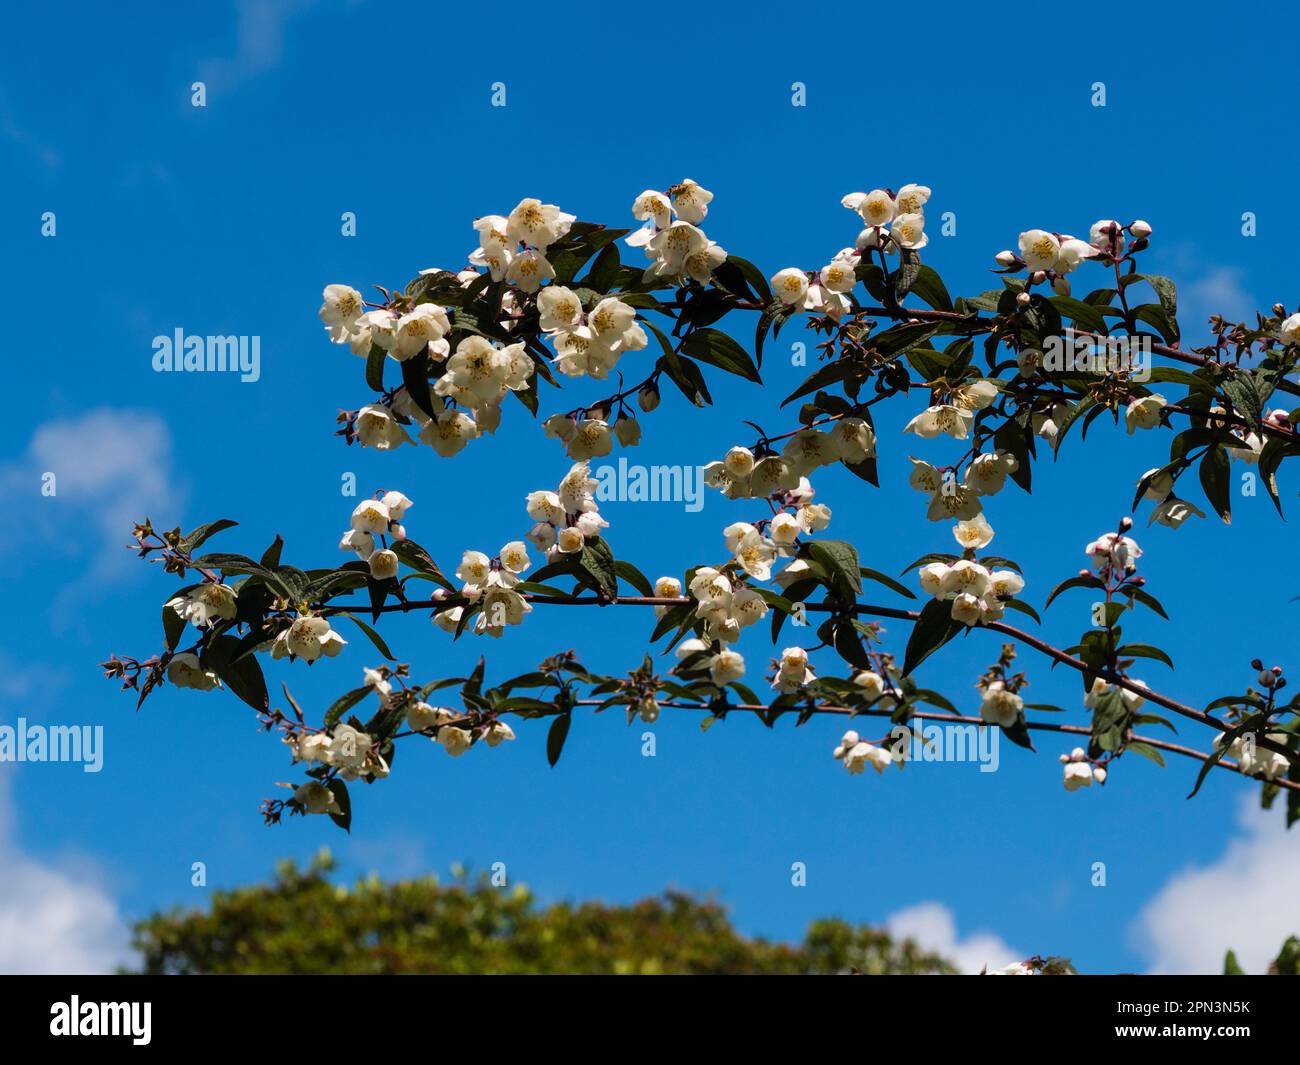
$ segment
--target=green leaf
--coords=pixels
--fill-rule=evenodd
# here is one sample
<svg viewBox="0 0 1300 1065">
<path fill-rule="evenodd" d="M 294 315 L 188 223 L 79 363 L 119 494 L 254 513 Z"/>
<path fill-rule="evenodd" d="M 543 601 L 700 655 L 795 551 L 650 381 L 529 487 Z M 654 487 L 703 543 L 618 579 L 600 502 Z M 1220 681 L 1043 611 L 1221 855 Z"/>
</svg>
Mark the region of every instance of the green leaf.
<svg viewBox="0 0 1300 1065">
<path fill-rule="evenodd" d="M 912 673 L 924 660 L 966 628 L 962 623 L 951 618 L 951 603 L 940 600 L 931 600 L 920 610 L 920 616 L 914 625 L 906 647 L 903 670 L 904 676 Z"/>
<path fill-rule="evenodd" d="M 1231 524 L 1231 513 L 1230 464 L 1225 447 L 1217 446 L 1207 450 L 1201 460 L 1199 468 L 1200 482 L 1208 500 L 1225 524 Z"/>
<path fill-rule="evenodd" d="M 346 617 L 353 621 L 383 656 L 391 661 L 396 661 L 395 657 L 384 640 L 374 628 L 351 613 L 344 611 L 340 616 Z"/>
<path fill-rule="evenodd" d="M 162 621 L 166 651 L 173 651 L 177 645 L 186 628 L 186 621 L 169 604 L 170 600 L 162 606 Z M 200 586 L 198 585 L 192 585 L 179 589 L 174 597 L 184 595 L 188 592 Z"/>
<path fill-rule="evenodd" d="M 183 552 L 190 553 L 194 551 L 213 535 L 225 529 L 236 526 L 239 522 L 229 519 L 220 519 L 199 526 L 183 537 L 179 546 Z"/>
<path fill-rule="evenodd" d="M 269 708 L 269 698 L 261 667 L 254 655 L 239 657 L 239 641 L 232 637 L 221 635 L 210 639 L 201 656 L 202 666 L 215 672 L 225 685 L 237 696 L 247 704 L 257 710 L 264 711 Z"/>
<path fill-rule="evenodd" d="M 548 732 L 546 748 L 548 763 L 552 768 L 557 764 L 561 756 L 571 725 L 571 712 L 566 712 L 557 716 L 553 722 Z"/>
<path fill-rule="evenodd" d="M 579 568 L 590 576 L 598 588 L 610 598 L 615 598 L 618 594 L 618 576 L 617 563 L 607 542 L 600 537 L 594 537 L 587 540 L 579 557 Z"/>
<path fill-rule="evenodd" d="M 387 357 L 387 352 L 377 344 L 372 343 L 367 359 L 365 374 L 366 385 L 376 392 L 384 392 L 383 376 L 384 368 Z"/>
<path fill-rule="evenodd" d="M 1125 750 L 1135 753 L 1152 761 L 1159 766 L 1164 767 L 1165 763 L 1164 759 L 1159 750 L 1141 741 L 1127 743 Z"/>
<path fill-rule="evenodd" d="M 758 369 L 748 353 L 729 335 L 711 328 L 701 328 L 692 333 L 681 343 L 681 352 L 703 362 L 708 363 L 757 383 L 762 383 Z"/>
<path fill-rule="evenodd" d="M 909 290 L 935 310 L 953 311 L 952 299 L 938 273 L 929 266 L 922 265 Z"/>
<path fill-rule="evenodd" d="M 835 589 L 845 598 L 852 599 L 862 591 L 862 572 L 857 551 L 849 542 L 837 540 L 811 540 L 805 542 L 799 554 L 821 564 L 826 571 Z"/>
<path fill-rule="evenodd" d="M 649 597 L 653 595 L 653 587 L 648 579 L 638 568 L 629 562 L 617 560 L 614 564 L 616 574 L 631 585 L 644 596 Z"/>
<path fill-rule="evenodd" d="M 326 711 L 323 722 L 325 729 L 332 729 L 345 713 L 368 696 L 373 693 L 374 689 L 367 685 L 349 691 L 335 700 Z"/>
<path fill-rule="evenodd" d="M 1174 663 L 1168 654 L 1156 646 L 1138 643 L 1136 644 L 1128 644 L 1118 648 L 1116 654 L 1121 657 L 1129 657 L 1153 659 L 1162 662 L 1171 668 L 1175 668 Z"/>
<path fill-rule="evenodd" d="M 328 782 L 327 786 L 333 795 L 341 813 L 332 813 L 328 814 L 333 822 L 350 834 L 350 827 L 352 820 L 352 812 L 349 792 L 345 782 L 337 777 Z"/>
<path fill-rule="evenodd" d="M 913 591 L 892 578 L 873 569 L 861 567 L 860 572 L 861 576 L 879 583 L 906 597 L 915 599 L 916 595 Z"/>
</svg>

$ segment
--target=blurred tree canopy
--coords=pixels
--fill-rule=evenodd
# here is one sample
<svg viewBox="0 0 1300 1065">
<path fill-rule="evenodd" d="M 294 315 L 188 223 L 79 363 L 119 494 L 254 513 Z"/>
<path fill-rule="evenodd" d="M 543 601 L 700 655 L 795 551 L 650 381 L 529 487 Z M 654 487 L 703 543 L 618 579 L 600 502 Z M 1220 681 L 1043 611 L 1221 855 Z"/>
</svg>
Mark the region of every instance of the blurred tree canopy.
<svg viewBox="0 0 1300 1065">
<path fill-rule="evenodd" d="M 335 862 L 324 852 L 304 870 L 289 862 L 280 863 L 274 882 L 214 893 L 208 911 L 175 910 L 151 916 L 134 925 L 134 944 L 141 957 L 141 972 L 152 974 L 747 974 L 949 974 L 957 971 L 948 960 L 923 951 L 910 941 L 896 943 L 883 931 L 838 920 L 815 920 L 799 945 L 776 943 L 740 935 L 719 903 L 672 891 L 622 907 L 597 903 L 540 905 L 525 887 L 497 888 L 486 875 L 472 880 L 462 874 L 446 885 L 431 877 L 387 883 L 372 875 L 348 886 L 330 881 Z"/>
</svg>

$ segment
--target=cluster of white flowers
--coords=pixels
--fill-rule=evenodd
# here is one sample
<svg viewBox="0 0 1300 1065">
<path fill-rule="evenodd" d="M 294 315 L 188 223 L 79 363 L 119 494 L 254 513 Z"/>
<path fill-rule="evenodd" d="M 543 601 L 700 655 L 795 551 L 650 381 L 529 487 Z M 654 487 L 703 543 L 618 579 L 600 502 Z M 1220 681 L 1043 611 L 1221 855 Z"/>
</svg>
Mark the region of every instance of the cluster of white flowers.
<svg viewBox="0 0 1300 1065">
<path fill-rule="evenodd" d="M 862 740 L 856 731 L 850 729 L 844 733 L 839 744 L 833 751 L 833 757 L 841 762 L 850 774 L 862 774 L 869 765 L 879 773 L 883 773 L 887 767 L 895 762 L 893 754 L 887 749 Z"/>
<path fill-rule="evenodd" d="M 928 462 L 909 456 L 913 466 L 908 485 L 928 496 L 927 518 L 933 521 L 952 519 L 962 522 L 969 522 L 980 517 L 983 508 L 982 497 L 997 494 L 1005 485 L 1007 477 L 1018 469 L 1020 463 L 1011 453 L 1000 450 L 976 456 L 967 466 L 960 484 L 952 473 L 945 474 Z"/>
<path fill-rule="evenodd" d="M 376 747 L 372 735 L 349 724 L 336 724 L 331 735 L 324 732 L 305 733 L 285 738 L 291 749 L 294 761 L 325 765 L 337 769 L 340 777 L 348 781 L 359 779 L 381 779 L 389 776 L 389 766 Z"/>
<path fill-rule="evenodd" d="M 478 740 L 482 740 L 491 748 L 516 738 L 514 731 L 507 723 L 495 720 L 472 729 L 460 720 L 464 717 L 448 707 L 435 707 L 421 700 L 411 705 L 407 712 L 407 722 L 412 731 L 421 732 L 437 729 L 435 739 L 450 756 L 457 757 L 464 753 Z"/>
<path fill-rule="evenodd" d="M 996 399 L 1001 388 L 997 382 L 987 379 L 977 379 L 959 386 L 952 391 L 949 402 L 931 405 L 910 420 L 903 432 L 911 432 L 924 439 L 931 439 L 941 435 L 947 435 L 962 441 L 968 437 L 975 413 L 990 406 Z"/>
<path fill-rule="evenodd" d="M 182 619 L 201 629 L 212 626 L 219 619 L 235 619 L 237 593 L 232 587 L 221 583 L 206 582 L 168 601 L 167 605 Z"/>
<path fill-rule="evenodd" d="M 791 435 L 779 454 L 772 453 L 757 457 L 751 449 L 741 446 L 732 447 L 721 461 L 714 461 L 703 467 L 704 482 L 730 498 L 768 498 L 779 493 L 797 496 L 804 492 L 811 495 L 806 476 L 816 469 L 836 462 L 857 463 L 876 454 L 876 436 L 871 426 L 864 420 L 854 417 L 839 418 L 829 432 L 808 426 Z"/>
<path fill-rule="evenodd" d="M 556 271 L 545 255 L 549 246 L 566 236 L 576 218 L 562 211 L 556 205 L 544 204 L 534 198 L 524 198 L 508 216 L 490 215 L 476 219 L 473 225 L 479 235 L 479 246 L 468 258 L 472 265 L 487 269 L 494 281 L 507 281 L 526 293 L 536 293 L 544 282 L 554 278 Z"/>
<path fill-rule="evenodd" d="M 608 456 L 612 451 L 615 440 L 625 448 L 638 445 L 642 435 L 640 423 L 634 418 L 624 413 L 611 428 L 603 408 L 588 409 L 581 418 L 560 414 L 552 415 L 543 422 L 545 436 L 562 440 L 569 457 L 579 461 Z"/>
<path fill-rule="evenodd" d="M 699 228 L 714 194 L 687 178 L 665 191 L 645 190 L 633 201 L 632 214 L 645 224 L 624 240 L 629 246 L 643 248 L 651 264 L 645 272 L 644 279 L 683 283 L 691 279 L 704 286 L 710 282 L 714 270 L 726 260 L 728 254 Z"/>
<path fill-rule="evenodd" d="M 1069 755 L 1063 754 L 1058 758 L 1064 766 L 1063 775 L 1063 783 L 1066 790 L 1072 792 L 1084 787 L 1090 787 L 1094 781 L 1099 784 L 1103 784 L 1107 775 L 1105 768 L 1092 766 L 1087 760 L 1086 753 L 1083 748 L 1075 748 Z"/>
<path fill-rule="evenodd" d="M 463 583 L 461 593 L 471 605 L 482 600 L 482 608 L 474 620 L 473 632 L 500 638 L 507 625 L 518 625 L 533 608 L 515 588 L 522 580 L 520 575 L 532 565 L 526 546 L 522 541 L 513 541 L 503 546 L 497 556 L 492 558 L 478 550 L 466 550 L 455 573 Z M 454 633 L 458 629 L 466 607 L 457 605 L 449 610 L 435 613 L 433 622 L 445 631 Z"/>
<path fill-rule="evenodd" d="M 783 694 L 792 694 L 800 691 L 815 680 L 816 676 L 810 664 L 807 651 L 800 647 L 791 647 L 783 650 L 780 657 L 775 675 L 771 683 L 772 688 Z"/>
<path fill-rule="evenodd" d="M 1091 226 L 1087 242 L 1069 235 L 1035 229 L 1020 233 L 1017 253 L 1006 249 L 996 256 L 997 264 L 1010 271 L 1029 270 L 1031 283 L 1039 283 L 1050 279 L 1055 293 L 1066 296 L 1070 294 L 1069 276 L 1084 260 L 1095 259 L 1108 264 L 1120 256 L 1127 244 L 1126 231 L 1134 241 L 1146 240 L 1152 232 L 1151 226 L 1143 220 L 1137 220 L 1125 227 L 1113 219 L 1101 219 Z"/>
<path fill-rule="evenodd" d="M 896 194 L 887 189 L 876 189 L 869 193 L 855 192 L 843 197 L 841 204 L 861 216 L 865 224 L 853 247 L 842 249 L 820 271 L 808 272 L 791 267 L 778 271 L 770 280 L 773 292 L 786 306 L 828 315 L 837 320 L 850 310 L 848 295 L 856 285 L 856 268 L 863 255 L 877 248 L 892 254 L 900 249 L 919 250 L 929 242 L 925 230 L 924 206 L 931 195 L 931 188 L 909 183 Z"/>
<path fill-rule="evenodd" d="M 951 617 L 969 627 L 977 623 L 1000 620 L 1004 613 L 1002 599 L 1016 596 L 1024 588 L 1024 580 L 1020 575 L 1009 569 L 991 571 L 976 561 L 969 559 L 961 559 L 953 563 L 934 562 L 921 567 L 918 574 L 921 588 L 936 599 L 951 602 Z"/>
<path fill-rule="evenodd" d="M 730 648 L 724 647 L 720 651 L 710 654 L 707 663 L 711 678 L 715 684 L 724 685 L 743 676 L 745 671 L 744 657 Z M 678 646 L 675 653 L 678 659 L 684 661 L 698 654 L 711 652 L 711 646 L 707 641 L 695 637 L 682 641 Z"/>
<path fill-rule="evenodd" d="M 601 530 L 610 524 L 600 515 L 594 495 L 598 483 L 590 474 L 590 468 L 585 461 L 573 464 L 555 491 L 540 490 L 529 493 L 526 498 L 526 512 L 535 522 L 526 535 L 527 539 L 546 554 L 547 562 L 554 562 L 562 556 L 581 552 L 587 540 L 601 535 Z"/>
<path fill-rule="evenodd" d="M 588 375 L 597 379 L 605 379 L 624 353 L 644 349 L 647 344 L 647 334 L 636 321 L 636 310 L 618 298 L 605 297 L 584 313 L 580 297 L 568 287 L 549 284 L 538 296 L 539 324 L 556 350 L 555 369 L 561 374 L 574 377 Z"/>
<path fill-rule="evenodd" d="M 1259 747 L 1254 736 L 1239 736 L 1228 745 L 1226 755 L 1237 760 L 1242 772 L 1247 775 L 1260 776 L 1269 781 L 1287 773 L 1290 765 L 1288 758 L 1281 753 Z M 1282 745 L 1286 745 L 1290 737 L 1285 733 L 1266 734 L 1268 739 Z M 1219 749 L 1224 746 L 1225 734 L 1219 732 L 1214 739 L 1214 748 Z"/>
<path fill-rule="evenodd" d="M 349 530 L 340 541 L 339 549 L 354 552 L 359 559 L 368 563 L 371 575 L 378 581 L 395 577 L 398 571 L 398 555 L 386 546 L 385 537 L 399 543 L 407 536 L 401 521 L 413 502 L 399 491 L 388 491 L 381 498 L 362 501 L 352 512 Z M 380 537 L 380 544 L 376 545 L 376 537 Z"/>
<path fill-rule="evenodd" d="M 689 584 L 689 592 L 697 602 L 695 616 L 704 622 L 706 636 L 723 643 L 733 643 L 737 641 L 742 630 L 765 617 L 768 610 L 768 604 L 759 593 L 744 585 L 737 586 L 726 574 L 712 567 L 701 567 L 695 570 Z M 687 640 L 680 646 L 693 645 L 693 641 Z"/>
</svg>

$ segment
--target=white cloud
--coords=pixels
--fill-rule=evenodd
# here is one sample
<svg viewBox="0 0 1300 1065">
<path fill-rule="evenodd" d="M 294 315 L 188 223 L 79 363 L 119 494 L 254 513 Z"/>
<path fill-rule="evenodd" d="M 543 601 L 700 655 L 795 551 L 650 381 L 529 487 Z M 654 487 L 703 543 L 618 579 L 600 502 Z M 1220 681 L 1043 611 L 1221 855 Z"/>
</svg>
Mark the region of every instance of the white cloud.
<svg viewBox="0 0 1300 1065">
<path fill-rule="evenodd" d="M 225 88 L 229 88 L 278 66 L 283 54 L 285 24 L 291 17 L 313 5 L 313 0 L 238 0 L 236 27 L 237 50 L 233 56 L 207 60 L 200 67 L 202 81 Z"/>
<path fill-rule="evenodd" d="M 922 902 L 896 912 L 887 919 L 886 928 L 894 939 L 909 938 L 922 948 L 941 955 L 953 961 L 963 973 L 977 974 L 986 968 L 993 970 L 1023 959 L 1028 956 L 1009 946 L 997 935 L 989 932 L 975 932 L 959 939 L 954 912 L 939 902 Z"/>
<path fill-rule="evenodd" d="M 72 418 L 49 421 L 36 428 L 24 455 L 0 468 L 0 496 L 14 512 L 20 511 L 30 519 L 23 540 L 11 529 L 2 546 L 10 550 L 28 547 L 32 536 L 39 532 L 47 542 L 62 533 L 64 547 L 89 556 L 89 577 L 101 579 L 119 574 L 128 568 L 135 557 L 122 547 L 129 542 L 132 524 L 149 514 L 164 519 L 178 515 L 183 501 L 172 483 L 172 437 L 164 421 L 153 412 L 100 408 Z M 44 475 L 54 474 L 55 496 L 41 495 Z"/>
<path fill-rule="evenodd" d="M 95 869 L 84 863 L 63 867 L 41 862 L 22 851 L 14 830 L 13 808 L 9 793 L 14 772 L 0 770 L 0 974 L 103 974 L 128 961 L 129 933 L 114 900 L 105 890 Z"/>
<path fill-rule="evenodd" d="M 1207 274 L 1183 285 L 1179 295 L 1179 318 L 1183 329 L 1191 340 L 1197 343 L 1210 340 L 1208 320 L 1211 315 L 1217 314 L 1231 321 L 1253 321 L 1258 304 L 1242 284 L 1243 272 L 1239 267 L 1215 267 Z"/>
<path fill-rule="evenodd" d="M 1256 795 L 1243 796 L 1237 835 L 1218 858 L 1208 865 L 1188 868 L 1173 876 L 1138 914 L 1130 935 L 1153 973 L 1203 974 L 1221 972 L 1226 951 L 1233 949 L 1246 972 L 1263 973 L 1287 936 L 1300 933 L 1300 919 L 1293 904 L 1300 893 L 1300 838 L 1285 828 L 1284 816 L 1278 809 L 1260 810 Z"/>
</svg>

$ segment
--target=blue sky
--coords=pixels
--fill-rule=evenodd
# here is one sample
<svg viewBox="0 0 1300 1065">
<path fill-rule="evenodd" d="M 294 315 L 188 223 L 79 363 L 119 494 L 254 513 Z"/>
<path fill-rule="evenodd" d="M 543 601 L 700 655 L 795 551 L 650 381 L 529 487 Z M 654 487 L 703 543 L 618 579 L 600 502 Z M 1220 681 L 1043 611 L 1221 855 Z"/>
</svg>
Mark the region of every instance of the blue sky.
<svg viewBox="0 0 1300 1065">
<path fill-rule="evenodd" d="M 1105 789 L 1066 795 L 1050 737 L 1035 756 L 1005 747 L 999 773 L 950 764 L 852 779 L 829 758 L 840 731 L 832 721 L 769 730 L 737 717 L 701 736 L 695 716 L 660 720 L 657 758 L 640 757 L 640 732 L 611 717 L 578 720 L 559 768 L 546 767 L 543 725 L 524 723 L 517 743 L 453 761 L 437 750 L 406 750 L 392 779 L 360 792 L 350 839 L 322 818 L 263 828 L 257 802 L 292 775 L 286 756 L 234 699 L 167 690 L 138 714 L 95 669 L 109 651 L 150 654 L 171 580 L 117 549 L 138 512 L 170 526 L 229 516 L 243 523 L 213 544 L 255 555 L 279 532 L 295 564 L 330 565 L 353 502 L 339 495 L 341 474 L 413 497 L 409 533 L 448 566 L 469 546 L 492 551 L 527 530 L 523 494 L 556 483 L 569 463 L 514 406 L 500 432 L 447 462 L 426 448 L 365 454 L 332 437 L 334 412 L 366 401 L 361 362 L 326 342 L 315 315 L 324 283 L 401 285 L 424 266 L 459 267 L 474 243 L 470 220 L 535 195 L 589 220 L 629 226 L 632 197 L 689 175 L 714 191 L 708 234 L 764 269 L 819 266 L 856 235 L 843 193 L 915 181 L 932 186 L 927 258 L 958 293 L 991 287 L 991 257 L 1029 227 L 1079 232 L 1099 217 L 1146 218 L 1156 230 L 1147 268 L 1180 280 L 1184 335 L 1202 337 L 1205 315 L 1296 302 L 1292 270 L 1295 79 L 1248 43 L 1185 11 L 1175 20 L 1130 6 L 1088 15 L 1011 4 L 996 18 L 933 4 L 924 24 L 812 21 L 661 13 L 664 25 L 599 5 L 571 5 L 563 14 L 503 4 L 489 26 L 475 10 L 340 2 L 83 11 L 54 33 L 32 10 L 10 16 L 10 57 L 0 81 L 2 278 L 14 304 L 4 342 L 15 402 L 0 426 L 7 614 L 0 656 L 4 718 L 106 725 L 106 768 L 95 776 L 68 765 L 4 769 L 3 854 L 85 902 L 110 925 L 168 904 L 200 905 L 190 862 L 206 861 L 210 883 L 229 886 L 266 876 L 277 858 L 331 845 L 346 871 L 400 875 L 501 862 L 545 897 L 629 899 L 673 885 L 718 893 L 747 932 L 794 938 L 817 915 L 880 923 L 922 902 L 939 905 L 897 920 L 936 939 L 992 934 L 1014 955 L 1068 953 L 1089 971 L 1207 965 L 1225 941 L 1262 951 L 1292 928 L 1229 929 L 1207 911 L 1216 891 L 1243 893 L 1273 911 L 1300 880 L 1295 843 L 1243 811 L 1256 786 L 1216 778 L 1189 804 L 1190 764 L 1121 766 Z M 1251 657 L 1287 663 L 1298 607 L 1275 562 L 1295 539 L 1263 495 L 1236 499 L 1232 529 L 1208 520 L 1142 533 L 1144 573 L 1174 620 L 1144 615 L 1132 634 L 1170 649 L 1179 671 L 1153 664 L 1143 679 L 1194 705 L 1242 687 Z M 1082 546 L 1127 512 L 1135 480 L 1167 454 L 1166 433 L 1130 437 L 1102 425 L 1037 473 L 1032 498 L 1011 486 L 989 506 L 998 551 L 1022 562 L 1033 604 L 1083 563 Z M 448 640 L 418 617 L 393 624 L 389 642 L 425 676 L 457 673 L 486 651 L 497 678 L 572 646 L 595 668 L 619 673 L 638 663 L 650 618 L 637 612 L 539 611 L 503 641 Z M 941 444 L 896 435 L 914 410 L 899 402 L 882 416 L 882 489 L 832 469 L 814 482 L 835 513 L 831 533 L 857 542 L 865 563 L 895 573 L 922 552 L 951 548 L 947 525 L 923 522 L 906 455 L 951 460 Z M 753 437 L 741 419 L 777 426 L 777 404 L 807 372 L 788 364 L 794 325 L 769 350 L 764 389 L 710 375 L 718 407 L 701 413 L 668 395 L 633 460 L 700 464 Z M 744 510 L 712 495 L 699 515 L 670 504 L 608 504 L 614 550 L 653 575 L 722 556 L 721 529 Z M 151 372 L 152 337 L 185 332 L 261 336 L 260 382 Z M 975 677 L 997 654 L 997 640 L 976 633 L 927 665 L 923 675 L 973 713 Z M 376 658 L 358 641 L 334 664 L 270 671 L 317 711 Z M 1054 674 L 1026 652 L 1034 699 L 1081 709 L 1077 677 Z M 1053 605 L 1042 632 L 1067 646 L 1087 623 L 1084 595 Z M 543 414 L 602 393 L 581 381 L 562 400 L 545 392 Z M 1196 62 L 1212 32 L 1217 63 L 1251 77 L 1219 77 Z M 742 644 L 754 676 L 770 651 L 756 632 Z M 42 471 L 59 473 L 58 498 L 39 496 Z M 808 863 L 807 887 L 790 886 L 793 861 Z M 488 106 L 495 81 L 507 84 L 508 107 Z M 956 212 L 956 236 L 937 235 L 943 211 Z M 357 236 L 340 236 L 342 212 L 357 212 Z M 189 105 L 194 81 L 207 83 L 207 107 Z M 807 84 L 807 107 L 790 106 L 793 82 Z M 1257 213 L 1258 236 L 1241 236 L 1244 211 Z M 1090 886 L 1095 861 L 1107 863 L 1107 887 Z M 57 237 L 40 236 L 45 211 L 57 214 Z M 1090 105 L 1095 81 L 1106 82 L 1107 106 Z M 1278 38 L 1293 15 L 1268 15 Z"/>
</svg>

